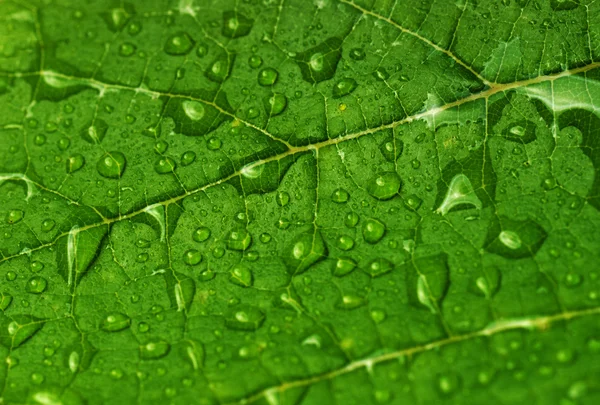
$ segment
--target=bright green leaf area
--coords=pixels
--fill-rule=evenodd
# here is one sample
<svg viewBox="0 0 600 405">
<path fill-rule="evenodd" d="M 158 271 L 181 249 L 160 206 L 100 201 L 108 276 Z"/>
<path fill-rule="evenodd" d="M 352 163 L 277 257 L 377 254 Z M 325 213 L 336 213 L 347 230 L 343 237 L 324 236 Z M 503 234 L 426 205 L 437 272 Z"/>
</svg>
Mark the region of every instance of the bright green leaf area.
<svg viewBox="0 0 600 405">
<path fill-rule="evenodd" d="M 51 405 L 150 404 L 212 405 L 223 404 L 297 405 L 432 404 L 596 405 L 600 403 L 600 1 L 589 0 L 1 0 L 0 5 L 0 403 Z"/>
</svg>

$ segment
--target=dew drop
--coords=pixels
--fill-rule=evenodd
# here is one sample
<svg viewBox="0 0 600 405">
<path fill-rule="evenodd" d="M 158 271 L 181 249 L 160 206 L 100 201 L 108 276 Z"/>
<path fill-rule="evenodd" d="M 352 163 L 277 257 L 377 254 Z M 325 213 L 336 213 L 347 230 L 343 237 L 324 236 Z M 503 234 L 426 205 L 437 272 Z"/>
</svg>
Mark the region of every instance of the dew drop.
<svg viewBox="0 0 600 405">
<path fill-rule="evenodd" d="M 192 236 L 193 240 L 200 243 L 205 241 L 210 237 L 211 233 L 210 229 L 206 227 L 200 227 L 193 231 Z"/>
<path fill-rule="evenodd" d="M 176 164 L 175 160 L 169 157 L 163 157 L 158 159 L 157 159 L 154 165 L 154 167 L 155 171 L 159 174 L 167 174 L 175 172 Z"/>
<path fill-rule="evenodd" d="M 126 163 L 125 155 L 122 152 L 113 151 L 104 154 L 98 161 L 96 166 L 98 173 L 102 176 L 106 178 L 113 179 L 117 179 L 121 177 L 125 169 Z"/>
<path fill-rule="evenodd" d="M 262 86 L 269 86 L 274 85 L 278 78 L 278 73 L 275 69 L 271 68 L 265 68 L 260 71 L 258 75 L 258 83 Z"/>
<path fill-rule="evenodd" d="M 230 276 L 229 280 L 233 283 L 239 285 L 243 287 L 247 287 L 251 286 L 253 282 L 253 278 L 251 270 L 244 266 L 240 264 L 233 267 L 230 272 Z"/>
<path fill-rule="evenodd" d="M 338 277 L 342 277 L 350 273 L 355 269 L 357 264 L 353 259 L 345 257 L 341 257 L 343 258 L 338 258 L 335 262 L 333 270 L 333 275 Z"/>
<path fill-rule="evenodd" d="M 184 32 L 178 32 L 168 38 L 164 46 L 164 50 L 166 54 L 177 56 L 181 55 L 185 55 L 191 51 L 195 44 L 194 40 L 192 39 L 190 35 Z"/>
<path fill-rule="evenodd" d="M 350 195 L 349 194 L 345 189 L 339 188 L 332 193 L 332 194 L 331 198 L 333 202 L 338 203 L 346 203 L 349 199 Z"/>
<path fill-rule="evenodd" d="M 380 241 L 383 237 L 386 231 L 386 227 L 383 223 L 378 220 L 374 219 L 368 219 L 363 222 L 362 229 L 362 234 L 364 239 L 367 243 L 374 244 Z"/>
<path fill-rule="evenodd" d="M 397 173 L 393 172 L 385 172 L 377 175 L 370 180 L 368 184 L 367 189 L 370 195 L 380 200 L 386 200 L 391 198 L 399 192 L 402 182 Z"/>
<path fill-rule="evenodd" d="M 202 257 L 201 253 L 197 250 L 193 249 L 186 251 L 184 255 L 184 261 L 187 265 L 194 266 L 198 264 L 202 261 Z"/>
<path fill-rule="evenodd" d="M 19 222 L 23 219 L 25 214 L 24 211 L 17 209 L 8 212 L 7 218 L 6 220 L 8 224 L 14 224 Z"/>
<path fill-rule="evenodd" d="M 126 315 L 122 313 L 114 312 L 116 313 L 111 313 L 107 315 L 104 319 L 101 324 L 101 329 L 107 332 L 115 332 L 123 330 L 129 327 L 131 322 L 130 318 Z"/>
<path fill-rule="evenodd" d="M 68 174 L 73 173 L 79 170 L 83 167 L 85 163 L 85 159 L 83 155 L 79 154 L 74 154 L 73 156 L 69 157 L 66 161 L 66 170 Z"/>
</svg>

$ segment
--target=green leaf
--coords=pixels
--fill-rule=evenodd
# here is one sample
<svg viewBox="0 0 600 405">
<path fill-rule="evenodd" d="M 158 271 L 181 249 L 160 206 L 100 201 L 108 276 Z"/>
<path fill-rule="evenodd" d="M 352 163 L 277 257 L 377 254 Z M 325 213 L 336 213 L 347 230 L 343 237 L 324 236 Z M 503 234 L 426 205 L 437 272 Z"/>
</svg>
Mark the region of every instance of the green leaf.
<svg viewBox="0 0 600 405">
<path fill-rule="evenodd" d="M 579 405 L 600 403 L 600 2 L 592 0 L 176 0 L 78 1 L 0 0 L 0 404 L 253 404 L 286 405 L 357 404 L 500 404 Z"/>
</svg>

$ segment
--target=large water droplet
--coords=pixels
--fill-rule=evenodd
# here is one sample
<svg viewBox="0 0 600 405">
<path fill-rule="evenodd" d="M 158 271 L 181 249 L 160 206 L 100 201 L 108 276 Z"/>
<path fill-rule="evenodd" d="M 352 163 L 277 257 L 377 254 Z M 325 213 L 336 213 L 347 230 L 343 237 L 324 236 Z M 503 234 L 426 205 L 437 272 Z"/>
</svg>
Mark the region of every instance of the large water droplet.
<svg viewBox="0 0 600 405">
<path fill-rule="evenodd" d="M 252 239 L 251 235 L 247 230 L 243 228 L 238 228 L 240 229 L 235 229 L 229 232 L 226 241 L 227 248 L 233 250 L 237 250 L 242 251 L 247 249 L 251 245 Z"/>
<path fill-rule="evenodd" d="M 287 253 L 284 259 L 287 265 L 289 274 L 299 274 L 305 271 L 311 266 L 323 258 L 324 258 L 327 252 L 326 246 L 319 231 L 309 232 L 298 235 L 286 249 Z"/>
<path fill-rule="evenodd" d="M 154 166 L 155 171 L 159 174 L 167 174 L 172 173 L 174 172 L 176 167 L 176 163 L 172 158 L 168 157 L 162 157 L 158 159 L 155 161 Z"/>
<path fill-rule="evenodd" d="M 95 144 L 101 143 L 105 136 L 108 130 L 108 124 L 102 119 L 97 118 L 94 120 L 86 123 L 81 130 L 80 134 L 82 138 L 86 141 L 90 143 Z"/>
<path fill-rule="evenodd" d="M 200 102 L 192 100 L 184 100 L 181 104 L 182 109 L 183 109 L 185 114 L 190 120 L 195 121 L 199 121 L 204 117 L 205 113 L 205 109 L 204 105 Z"/>
<path fill-rule="evenodd" d="M 7 219 L 7 223 L 10 224 L 14 224 L 19 222 L 23 219 L 25 214 L 24 211 L 17 209 L 13 210 L 8 211 Z"/>
<path fill-rule="evenodd" d="M 101 324 L 101 329 L 107 332 L 115 332 L 123 330 L 130 326 L 131 320 L 128 316 L 122 313 L 115 312 L 107 315 L 104 319 Z"/>
<path fill-rule="evenodd" d="M 140 358 L 144 360 L 152 360 L 161 358 L 167 355 L 170 349 L 170 344 L 164 341 L 152 341 L 140 346 Z"/>
<path fill-rule="evenodd" d="M 231 329 L 245 331 L 250 331 L 258 329 L 261 326 L 265 319 L 264 313 L 258 308 L 247 305 L 240 305 L 230 309 L 225 319 L 225 325 Z"/>
<path fill-rule="evenodd" d="M 194 47 L 195 43 L 191 36 L 185 32 L 179 32 L 170 36 L 167 40 L 163 48 L 165 52 L 170 55 L 176 55 L 174 56 L 184 55 L 190 52 L 193 47 Z"/>
<path fill-rule="evenodd" d="M 192 249 L 187 251 L 186 251 L 184 255 L 184 261 L 187 265 L 194 266 L 198 264 L 202 261 L 202 255 L 198 250 Z"/>
<path fill-rule="evenodd" d="M 317 83 L 331 78 L 335 73 L 339 61 L 341 57 L 342 40 L 336 37 L 332 37 L 320 44 L 303 52 L 298 54 L 296 59 L 304 80 L 311 83 Z"/>
<path fill-rule="evenodd" d="M 192 237 L 194 241 L 199 242 L 203 242 L 207 240 L 210 237 L 211 233 L 210 229 L 206 227 L 199 227 L 192 233 Z"/>
<path fill-rule="evenodd" d="M 287 97 L 280 93 L 274 93 L 270 97 L 265 98 L 265 108 L 267 112 L 270 116 L 275 116 L 281 114 L 285 109 L 287 105 Z"/>
<path fill-rule="evenodd" d="M 370 180 L 367 187 L 369 194 L 378 199 L 385 200 L 392 198 L 399 192 L 402 182 L 400 178 L 396 172 L 385 172 L 377 175 Z"/>
<path fill-rule="evenodd" d="M 355 269 L 357 264 L 354 260 L 350 258 L 343 257 L 337 259 L 334 263 L 333 274 L 338 277 L 342 277 L 350 273 Z"/>
<path fill-rule="evenodd" d="M 370 262 L 365 270 L 365 272 L 374 278 L 378 277 L 391 271 L 394 269 L 393 263 L 386 259 L 379 258 Z"/>
<path fill-rule="evenodd" d="M 468 177 L 463 174 L 458 174 L 452 178 L 442 204 L 438 208 L 435 212 L 445 215 L 454 208 L 460 205 L 470 205 L 478 209 L 482 209 L 482 203 L 476 194 L 472 185 Z"/>
<path fill-rule="evenodd" d="M 111 179 L 117 179 L 121 177 L 125 169 L 126 163 L 126 159 L 124 154 L 120 152 L 115 151 L 111 151 L 104 154 L 98 161 L 96 167 L 99 174 L 104 177 Z"/>
<path fill-rule="evenodd" d="M 229 280 L 233 283 L 239 285 L 243 287 L 247 287 L 251 286 L 253 282 L 253 278 L 251 270 L 244 265 L 238 264 L 233 267 L 230 272 L 230 276 Z"/>
<path fill-rule="evenodd" d="M 364 240 L 368 243 L 374 244 L 380 241 L 383 237 L 386 231 L 386 227 L 383 223 L 378 220 L 374 219 L 368 219 L 363 222 L 362 227 L 362 232 Z"/>
<path fill-rule="evenodd" d="M 241 14 L 236 11 L 224 11 L 223 14 L 223 23 L 222 32 L 223 36 L 230 38 L 238 38 L 249 34 L 253 26 L 254 20 L 247 17 Z"/>
<path fill-rule="evenodd" d="M 83 155 L 79 154 L 74 154 L 66 160 L 66 169 L 67 173 L 73 173 L 79 170 L 83 167 L 85 163 L 85 159 Z"/>
<path fill-rule="evenodd" d="M 278 73 L 275 69 L 271 68 L 265 68 L 260 71 L 258 75 L 258 83 L 262 86 L 269 86 L 274 85 L 278 78 Z"/>
<path fill-rule="evenodd" d="M 47 286 L 47 280 L 42 277 L 38 276 L 33 276 L 35 277 L 30 278 L 27 283 L 26 286 L 26 291 L 29 293 L 36 294 L 40 294 L 46 290 Z"/>
<path fill-rule="evenodd" d="M 332 95 L 334 99 L 340 98 L 349 94 L 353 92 L 359 84 L 354 79 L 350 78 L 344 78 L 335 83 L 332 91 Z"/>
</svg>

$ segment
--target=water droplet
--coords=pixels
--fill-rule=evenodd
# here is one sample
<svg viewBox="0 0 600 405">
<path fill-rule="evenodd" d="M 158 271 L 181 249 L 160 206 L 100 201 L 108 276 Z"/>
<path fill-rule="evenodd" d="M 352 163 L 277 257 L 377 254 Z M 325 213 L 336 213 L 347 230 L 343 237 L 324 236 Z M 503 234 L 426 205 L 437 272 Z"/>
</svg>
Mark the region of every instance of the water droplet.
<svg viewBox="0 0 600 405">
<path fill-rule="evenodd" d="M 438 376 L 438 388 L 441 393 L 445 395 L 450 395 L 454 393 L 454 392 L 458 390 L 460 384 L 460 380 L 456 374 L 445 374 Z"/>
<path fill-rule="evenodd" d="M 85 163 L 85 159 L 83 155 L 79 154 L 74 154 L 73 156 L 69 157 L 66 161 L 66 169 L 67 173 L 73 173 L 79 170 L 83 167 Z"/>
<path fill-rule="evenodd" d="M 115 312 L 107 315 L 104 319 L 101 324 L 101 329 L 107 332 L 115 332 L 123 330 L 129 327 L 131 322 L 130 318 L 126 315 L 122 313 Z"/>
<path fill-rule="evenodd" d="M 332 78 L 334 75 L 341 56 L 342 39 L 334 37 L 328 39 L 316 46 L 298 54 L 296 60 L 301 71 L 302 76 L 304 80 L 310 83 L 317 83 Z"/>
<path fill-rule="evenodd" d="M 265 108 L 267 112 L 270 116 L 275 116 L 280 114 L 286 109 L 287 103 L 287 97 L 280 93 L 274 93 L 270 97 L 265 98 Z"/>
<path fill-rule="evenodd" d="M 45 135 L 41 134 L 34 136 L 34 144 L 40 146 L 45 144 L 47 139 Z"/>
<path fill-rule="evenodd" d="M 249 331 L 258 329 L 264 321 L 265 317 L 264 313 L 258 308 L 247 305 L 240 305 L 230 309 L 225 319 L 225 325 L 229 328 L 234 330 Z"/>
<path fill-rule="evenodd" d="M 80 132 L 80 136 L 87 142 L 93 144 L 98 144 L 102 142 L 105 137 L 109 127 L 107 123 L 101 119 L 97 118 L 92 121 L 87 122 L 82 128 Z"/>
<path fill-rule="evenodd" d="M 35 277 L 30 278 L 27 283 L 26 286 L 26 291 L 29 293 L 36 294 L 40 294 L 44 292 L 47 287 L 47 280 L 42 277 L 38 276 L 33 276 Z"/>
<path fill-rule="evenodd" d="M 414 159 L 411 161 L 411 165 L 413 169 L 417 169 L 420 168 L 421 164 L 421 163 L 418 159 Z"/>
<path fill-rule="evenodd" d="M 504 257 L 511 258 L 519 258 L 533 256 L 539 249 L 548 235 L 541 226 L 531 220 L 521 221 L 515 221 L 503 216 L 499 217 L 500 224 L 490 228 L 486 237 L 486 250 Z"/>
<path fill-rule="evenodd" d="M 184 262 L 188 265 L 193 266 L 198 264 L 202 261 L 202 257 L 201 253 L 197 250 L 193 249 L 186 251 L 184 255 Z"/>
<path fill-rule="evenodd" d="M 164 154 L 167 150 L 169 145 L 166 141 L 162 140 L 156 142 L 154 148 L 155 151 L 159 154 Z"/>
<path fill-rule="evenodd" d="M 393 172 L 385 172 L 377 175 L 371 179 L 367 187 L 369 194 L 378 199 L 385 200 L 392 198 L 399 192 L 402 182 L 397 173 Z"/>
<path fill-rule="evenodd" d="M 326 256 L 327 250 L 326 246 L 319 231 L 315 231 L 311 233 L 302 233 L 296 237 L 286 250 L 288 252 L 284 259 L 288 267 L 288 272 L 293 275 L 299 274 L 304 272 L 311 266 Z"/>
<path fill-rule="evenodd" d="M 43 232 L 47 232 L 51 231 L 54 227 L 56 222 L 50 219 L 47 219 L 43 221 L 41 225 L 41 229 Z"/>
<path fill-rule="evenodd" d="M 45 379 L 44 375 L 40 373 L 35 372 L 31 374 L 31 380 L 33 384 L 39 385 L 43 383 Z"/>
<path fill-rule="evenodd" d="M 364 239 L 367 243 L 374 244 L 380 241 L 383 237 L 386 231 L 386 227 L 383 223 L 378 220 L 374 219 L 368 219 L 363 222 L 362 229 L 362 234 Z"/>
<path fill-rule="evenodd" d="M 341 235 L 337 240 L 337 247 L 342 250 L 346 251 L 350 250 L 354 247 L 355 243 L 354 239 L 351 237 L 347 235 Z"/>
<path fill-rule="evenodd" d="M 475 278 L 474 284 L 474 288 L 472 288 L 472 291 L 479 295 L 482 295 L 489 299 L 496 293 L 499 287 L 501 279 L 501 275 L 498 269 L 494 266 L 495 267 L 487 267 L 482 270 L 482 274 Z"/>
<path fill-rule="evenodd" d="M 345 216 L 344 221 L 344 223 L 346 227 L 351 228 L 355 227 L 359 221 L 359 215 L 355 212 L 350 212 Z"/>
<path fill-rule="evenodd" d="M 129 35 L 134 36 L 141 32 L 142 28 L 142 25 L 138 22 L 132 22 L 128 27 L 128 31 Z"/>
<path fill-rule="evenodd" d="M 336 306 L 341 309 L 347 310 L 351 310 L 362 306 L 366 304 L 366 300 L 362 297 L 354 295 L 342 295 L 340 302 Z"/>
<path fill-rule="evenodd" d="M 104 154 L 98 161 L 96 166 L 98 173 L 102 176 L 106 178 L 113 179 L 117 179 L 121 177 L 125 169 L 126 161 L 125 156 L 122 152 L 113 151 Z"/>
<path fill-rule="evenodd" d="M 373 75 L 377 80 L 384 81 L 388 79 L 389 77 L 389 73 L 382 67 L 378 67 L 373 74 Z"/>
<path fill-rule="evenodd" d="M 235 265 L 230 272 L 230 276 L 229 280 L 233 283 L 239 285 L 243 287 L 247 287 L 251 286 L 253 282 L 253 278 L 251 270 L 245 266 L 241 265 Z"/>
<path fill-rule="evenodd" d="M 278 73 L 275 69 L 271 68 L 265 68 L 260 71 L 258 75 L 258 83 L 262 86 L 269 86 L 274 85 L 278 78 Z"/>
<path fill-rule="evenodd" d="M 579 0 L 551 0 L 550 3 L 551 6 L 554 11 L 561 11 L 572 10 L 578 7 L 579 5 Z"/>
<path fill-rule="evenodd" d="M 207 142 L 207 149 L 214 151 L 220 149 L 222 145 L 222 141 L 218 138 L 214 137 L 211 137 Z"/>
<path fill-rule="evenodd" d="M 9 307 L 12 302 L 13 298 L 10 294 L 6 292 L 2 292 L 1 294 L 0 292 L 0 311 L 4 311 Z"/>
<path fill-rule="evenodd" d="M 344 78 L 335 83 L 332 91 L 332 95 L 334 99 L 340 98 L 349 94 L 353 92 L 357 88 L 358 84 L 355 79 L 349 78 Z"/>
<path fill-rule="evenodd" d="M 393 397 L 392 393 L 388 390 L 375 390 L 374 395 L 375 399 L 377 403 L 387 403 L 391 401 Z"/>
<path fill-rule="evenodd" d="M 350 50 L 349 55 L 351 59 L 358 61 L 363 60 L 366 56 L 366 54 L 364 50 L 360 48 L 354 48 Z"/>
<path fill-rule="evenodd" d="M 6 280 L 9 281 L 14 281 L 17 277 L 17 276 L 16 272 L 12 271 L 8 271 L 6 274 Z"/>
<path fill-rule="evenodd" d="M 536 139 L 536 132 L 537 126 L 533 122 L 526 120 L 520 121 L 505 129 L 502 134 L 506 139 L 520 144 L 526 144 L 531 142 Z"/>
<path fill-rule="evenodd" d="M 65 137 L 63 137 L 58 141 L 58 145 L 59 149 L 64 151 L 65 150 L 69 148 L 70 144 L 70 139 Z"/>
<path fill-rule="evenodd" d="M 161 358 L 167 355 L 170 350 L 170 344 L 164 341 L 152 341 L 140 346 L 140 358 L 144 360 L 152 360 Z"/>
<path fill-rule="evenodd" d="M 376 324 L 380 324 L 381 323 L 385 320 L 387 316 L 385 312 L 385 311 L 378 309 L 372 309 L 370 313 L 371 318 Z"/>
<path fill-rule="evenodd" d="M 349 199 L 350 195 L 347 191 L 341 188 L 337 188 L 332 194 L 331 198 L 333 202 L 340 203 L 346 203 Z"/>
<path fill-rule="evenodd" d="M 256 55 L 252 55 L 248 60 L 248 63 L 251 68 L 255 69 L 261 66 L 263 62 L 262 58 L 260 56 Z"/>
<path fill-rule="evenodd" d="M 241 228 L 239 229 L 235 229 L 229 232 L 226 241 L 227 248 L 233 250 L 237 250 L 242 251 L 248 249 L 252 242 L 252 238 L 250 234 L 246 229 Z"/>
<path fill-rule="evenodd" d="M 253 26 L 254 20 L 247 17 L 241 14 L 236 11 L 224 11 L 223 14 L 223 20 L 222 35 L 228 38 L 237 38 L 245 36 L 249 34 Z"/>
<path fill-rule="evenodd" d="M 193 163 L 196 159 L 196 153 L 192 151 L 187 151 L 182 154 L 180 161 L 182 166 L 184 167 L 189 165 Z"/>
<path fill-rule="evenodd" d="M 379 258 L 370 262 L 365 271 L 369 275 L 374 278 L 382 275 L 392 271 L 394 267 L 393 263 L 386 259 Z"/>
<path fill-rule="evenodd" d="M 172 158 L 168 157 L 164 157 L 157 159 L 156 162 L 155 161 L 154 166 L 155 171 L 159 174 L 167 174 L 172 173 L 174 172 L 176 167 L 176 163 Z"/>
<path fill-rule="evenodd" d="M 192 236 L 193 240 L 200 243 L 205 241 L 210 237 L 211 233 L 210 229 L 206 227 L 200 227 L 193 231 Z"/>
<path fill-rule="evenodd" d="M 572 272 L 567 272 L 563 278 L 565 286 L 569 287 L 567 288 L 572 288 L 576 287 L 580 285 L 582 281 L 582 276 L 576 273 Z"/>
<path fill-rule="evenodd" d="M 176 56 L 188 54 L 194 46 L 195 44 L 194 40 L 192 39 L 190 35 L 184 32 L 178 32 L 178 33 L 171 35 L 167 40 L 164 46 L 164 50 L 167 54 Z"/>
<path fill-rule="evenodd" d="M 500 242 L 510 249 L 514 250 L 518 249 L 522 246 L 522 242 L 519 236 L 516 232 L 510 231 L 501 231 L 498 237 Z"/>
<path fill-rule="evenodd" d="M 44 264 L 38 261 L 32 261 L 30 265 L 30 268 L 32 272 L 37 272 L 41 271 L 44 267 Z"/>
<path fill-rule="evenodd" d="M 233 55 L 227 54 L 228 55 L 223 55 L 214 60 L 208 68 L 204 72 L 205 76 L 210 80 L 216 83 L 222 83 L 228 78 L 232 68 L 233 64 Z"/>
<path fill-rule="evenodd" d="M 463 174 L 458 174 L 452 178 L 444 199 L 442 203 L 435 212 L 445 215 L 454 208 L 460 205 L 471 205 L 477 209 L 481 209 L 483 205 L 481 201 L 477 196 L 471 183 L 467 176 Z"/>
<path fill-rule="evenodd" d="M 134 44 L 126 42 L 126 43 L 121 44 L 119 48 L 119 54 L 122 56 L 126 57 L 130 56 L 134 54 L 136 50 L 136 46 Z"/>
<path fill-rule="evenodd" d="M 185 100 L 180 104 L 185 114 L 190 120 L 195 121 L 199 121 L 204 117 L 205 113 L 205 109 L 203 104 L 197 101 L 191 100 Z"/>
<path fill-rule="evenodd" d="M 7 223 L 10 224 L 14 224 L 19 222 L 23 219 L 25 214 L 24 211 L 17 209 L 8 212 L 7 219 Z"/>
<path fill-rule="evenodd" d="M 284 191 L 282 192 L 278 192 L 276 196 L 276 201 L 279 206 L 283 207 L 287 205 L 289 203 L 290 199 L 289 193 L 288 193 Z"/>
<path fill-rule="evenodd" d="M 355 269 L 357 264 L 352 258 L 342 257 L 337 259 L 334 265 L 333 274 L 338 277 L 342 277 L 350 273 Z"/>
</svg>

